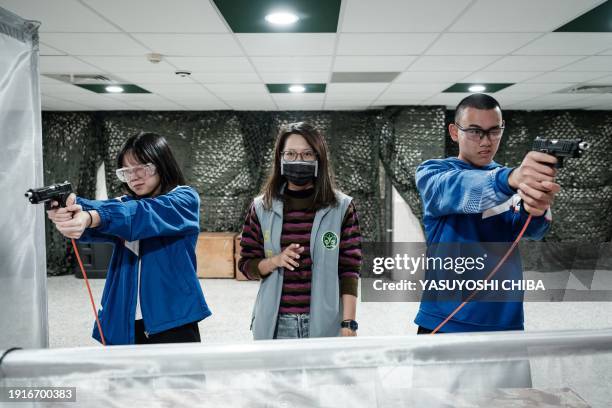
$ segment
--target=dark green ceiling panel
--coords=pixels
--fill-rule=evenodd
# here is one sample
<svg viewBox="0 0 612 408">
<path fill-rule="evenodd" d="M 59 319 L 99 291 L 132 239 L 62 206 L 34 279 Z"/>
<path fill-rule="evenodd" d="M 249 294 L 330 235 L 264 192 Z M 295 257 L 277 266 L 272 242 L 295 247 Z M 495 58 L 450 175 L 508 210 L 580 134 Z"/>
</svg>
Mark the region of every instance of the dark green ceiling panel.
<svg viewBox="0 0 612 408">
<path fill-rule="evenodd" d="M 270 93 L 293 93 L 289 91 L 289 87 L 293 85 L 301 85 L 305 87 L 305 91 L 302 93 L 324 93 L 326 89 L 326 84 L 266 84 L 267 87 Z"/>
<path fill-rule="evenodd" d="M 508 87 L 515 84 L 513 83 L 456 83 L 442 92 L 447 93 L 467 93 L 472 92 L 468 88 L 474 85 L 482 85 L 487 88 L 482 92 L 487 93 L 494 93 L 500 90 Z"/>
<path fill-rule="evenodd" d="M 132 94 L 136 93 L 145 94 L 150 93 L 150 92 L 136 85 L 130 84 L 111 84 L 115 86 L 120 86 L 124 89 L 122 93 L 117 93 L 107 92 L 105 88 L 110 85 L 94 84 L 75 84 L 75 85 L 88 90 L 98 93 L 121 94 L 131 93 Z"/>
<path fill-rule="evenodd" d="M 273 33 L 280 32 L 303 33 L 335 33 L 337 29 L 341 0 L 214 0 L 217 7 L 231 28 L 234 33 Z M 273 12 L 291 12 L 299 17 L 299 21 L 291 25 L 283 26 L 271 24 L 265 20 L 265 16 Z"/>
<path fill-rule="evenodd" d="M 609 0 L 604 3 L 587 12 L 557 29 L 555 32 L 612 32 L 612 1 Z"/>
</svg>

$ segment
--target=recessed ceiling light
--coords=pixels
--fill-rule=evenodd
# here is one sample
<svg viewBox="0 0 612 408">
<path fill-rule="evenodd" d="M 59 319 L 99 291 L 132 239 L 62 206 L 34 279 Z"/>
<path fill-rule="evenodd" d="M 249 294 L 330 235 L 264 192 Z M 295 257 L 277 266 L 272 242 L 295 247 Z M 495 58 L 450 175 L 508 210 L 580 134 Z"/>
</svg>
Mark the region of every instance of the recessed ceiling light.
<svg viewBox="0 0 612 408">
<path fill-rule="evenodd" d="M 482 92 L 486 90 L 486 87 L 482 85 L 473 85 L 468 88 L 468 90 L 471 92 Z"/>
<path fill-rule="evenodd" d="M 108 92 L 111 93 L 120 93 L 124 91 L 124 89 L 120 86 L 108 86 L 104 89 Z"/>
<path fill-rule="evenodd" d="M 294 23 L 299 20 L 298 16 L 292 13 L 286 12 L 274 12 L 276 13 L 271 13 L 265 16 L 265 20 L 272 24 L 281 25 L 289 25 Z"/>
<path fill-rule="evenodd" d="M 304 86 L 300 85 L 293 85 L 288 88 L 290 92 L 295 93 L 301 93 L 305 92 L 306 88 Z"/>
</svg>

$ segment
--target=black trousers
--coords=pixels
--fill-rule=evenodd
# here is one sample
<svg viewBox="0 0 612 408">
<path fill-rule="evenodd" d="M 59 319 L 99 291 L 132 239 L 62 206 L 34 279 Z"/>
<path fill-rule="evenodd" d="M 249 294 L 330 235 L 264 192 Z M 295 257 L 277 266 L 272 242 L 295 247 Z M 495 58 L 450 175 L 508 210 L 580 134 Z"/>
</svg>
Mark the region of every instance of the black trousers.
<svg viewBox="0 0 612 408">
<path fill-rule="evenodd" d="M 424 334 L 431 334 L 433 331 L 433 329 L 428 329 L 421 326 L 418 326 L 417 335 Z"/>
<path fill-rule="evenodd" d="M 146 336 L 143 320 L 135 320 L 135 344 L 149 344 L 172 343 L 200 342 L 201 340 L 197 322 L 193 322 L 158 333 Z"/>
</svg>

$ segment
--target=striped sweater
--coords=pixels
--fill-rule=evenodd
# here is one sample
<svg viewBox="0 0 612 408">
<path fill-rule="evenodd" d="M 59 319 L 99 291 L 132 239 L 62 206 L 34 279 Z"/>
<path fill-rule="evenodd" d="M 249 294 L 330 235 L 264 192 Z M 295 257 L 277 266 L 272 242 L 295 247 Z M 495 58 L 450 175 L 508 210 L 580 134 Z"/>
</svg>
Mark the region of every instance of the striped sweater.
<svg viewBox="0 0 612 408">
<path fill-rule="evenodd" d="M 310 253 L 310 241 L 311 231 L 316 212 L 312 207 L 314 195 L 314 188 L 302 191 L 296 191 L 286 190 L 284 199 L 283 222 L 281 237 L 281 246 L 282 250 L 293 243 L 299 244 L 305 248 L 298 261 L 300 266 L 291 271 L 284 268 L 283 277 L 283 285 L 279 313 L 309 313 L 310 307 L 312 264 Z M 361 248 L 361 236 L 356 209 L 352 201 L 344 217 L 341 234 L 338 273 L 340 281 L 340 294 L 349 294 L 357 296 L 357 289 L 362 257 Z M 250 279 L 257 279 L 261 277 L 258 267 L 259 262 L 264 258 L 264 244 L 260 224 L 253 204 L 246 217 L 243 229 L 241 243 L 241 257 L 239 261 L 239 269 Z"/>
</svg>

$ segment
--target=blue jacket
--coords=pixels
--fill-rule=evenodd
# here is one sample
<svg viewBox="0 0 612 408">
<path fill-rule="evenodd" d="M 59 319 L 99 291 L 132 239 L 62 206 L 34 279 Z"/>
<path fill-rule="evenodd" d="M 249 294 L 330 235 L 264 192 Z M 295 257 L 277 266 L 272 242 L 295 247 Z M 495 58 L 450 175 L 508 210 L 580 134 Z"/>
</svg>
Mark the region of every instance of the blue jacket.
<svg viewBox="0 0 612 408">
<path fill-rule="evenodd" d="M 428 245 L 440 243 L 495 242 L 513 242 L 522 228 L 528 216 L 520 204 L 520 198 L 509 185 L 508 180 L 512 168 L 503 167 L 495 162 L 479 168 L 457 158 L 427 160 L 419 166 L 416 173 L 416 183 L 423 202 L 424 213 L 423 220 Z M 524 318 L 522 301 L 492 302 L 472 301 L 460 310 L 440 331 L 445 332 L 512 330 L 522 330 Z M 429 329 L 437 327 L 460 303 L 451 301 L 438 302 L 432 301 L 422 301 L 414 323 Z M 536 240 L 541 239 L 549 228 L 551 218 L 549 209 L 544 216 L 533 217 L 523 237 Z M 512 279 L 522 279 L 522 266 L 517 249 L 500 269 L 500 273 Z M 488 274 L 499 259 L 490 259 L 487 265 Z"/>
<path fill-rule="evenodd" d="M 100 214 L 101 224 L 96 228 L 87 228 L 79 241 L 86 242 L 106 242 L 115 244 L 98 315 L 108 345 L 131 344 L 135 343 L 134 326 L 137 298 L 139 257 L 125 244 L 139 240 L 139 252 L 141 264 L 140 303 L 146 334 L 154 334 L 192 322 L 199 321 L 211 315 L 200 286 L 196 273 L 196 260 L 195 249 L 199 232 L 199 196 L 193 188 L 180 186 L 166 194 L 151 198 L 135 199 L 129 196 L 102 201 L 77 198 L 77 202 L 86 210 L 95 210 Z M 94 324 L 93 337 L 100 341 L 98 326 Z"/>
</svg>

